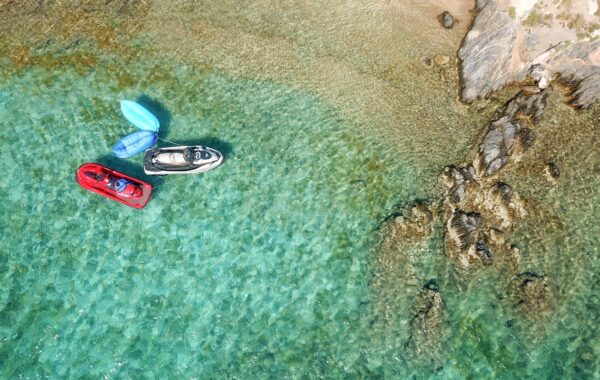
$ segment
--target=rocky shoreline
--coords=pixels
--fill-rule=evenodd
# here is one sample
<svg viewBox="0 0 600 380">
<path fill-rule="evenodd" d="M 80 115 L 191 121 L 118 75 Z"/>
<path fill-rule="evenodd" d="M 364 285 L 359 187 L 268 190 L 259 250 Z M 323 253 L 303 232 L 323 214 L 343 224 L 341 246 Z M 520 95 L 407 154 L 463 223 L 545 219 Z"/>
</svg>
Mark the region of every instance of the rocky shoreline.
<svg viewBox="0 0 600 380">
<path fill-rule="evenodd" d="M 506 296 L 520 319 L 537 320 L 551 313 L 556 302 L 552 276 L 520 267 L 521 251 L 511 240 L 511 235 L 518 223 L 528 216 L 529 201 L 499 175 L 505 168 L 525 159 L 531 160 L 527 152 L 535 144 L 537 123 L 542 119 L 548 96 L 553 89 L 553 83 L 567 86 L 568 103 L 575 108 L 588 108 L 600 97 L 600 12 L 592 7 L 596 2 L 562 2 L 551 7 L 542 2 L 514 0 L 510 1 L 480 0 L 476 2 L 474 21 L 459 51 L 461 85 L 460 99 L 467 103 L 486 97 L 510 84 L 520 84 L 520 91 L 507 102 L 499 117 L 489 124 L 475 150 L 462 163 L 445 167 L 440 176 L 442 199 L 427 204 L 420 202 L 388 219 L 381 231 L 380 257 L 390 258 L 408 251 L 407 247 L 422 242 L 432 234 L 436 225 L 441 226 L 443 237 L 443 253 L 449 263 L 460 276 L 488 267 L 497 267 L 506 279 Z M 408 339 L 407 345 L 417 356 L 442 344 L 444 325 L 443 289 L 431 285 L 431 279 L 421 279 L 425 285 L 414 301 L 415 318 L 412 323 L 419 334 Z M 544 176 L 551 186 L 557 185 L 561 170 L 554 160 L 545 163 Z M 443 28 L 452 27 L 451 16 L 446 12 L 437 18 Z"/>
<path fill-rule="evenodd" d="M 488 0 L 477 0 L 475 9 L 476 15 L 457 55 L 461 61 L 461 76 L 462 80 L 461 99 L 466 102 L 470 102 L 478 98 L 485 97 L 511 83 L 518 83 L 531 80 L 541 89 L 548 87 L 552 81 L 558 81 L 571 86 L 570 103 L 576 107 L 588 107 L 595 102 L 600 94 L 600 16 L 597 1 L 563 1 L 556 4 L 548 4 L 542 1 L 512 0 L 508 1 Z"/>
<path fill-rule="evenodd" d="M 546 316 L 551 312 L 555 303 L 552 277 L 540 272 L 533 272 L 521 267 L 521 250 L 511 243 L 511 234 L 519 222 L 528 215 L 528 200 L 522 196 L 509 184 L 497 178 L 504 168 L 526 157 L 527 151 L 535 142 L 534 126 L 543 113 L 548 90 L 533 92 L 524 89 L 507 103 L 500 118 L 491 122 L 478 146 L 473 160 L 445 167 L 440 176 L 443 191 L 441 199 L 428 204 L 420 202 L 386 221 L 381 231 L 379 266 L 392 268 L 393 256 L 408 254 L 411 245 L 422 244 L 434 231 L 436 226 L 441 226 L 443 238 L 443 253 L 460 278 L 486 267 L 494 267 L 503 274 L 508 285 L 506 294 L 513 304 L 514 311 L 524 319 L 533 321 Z M 412 323 L 418 333 L 408 339 L 407 346 L 416 355 L 425 355 L 441 345 L 444 337 L 444 312 L 443 291 L 429 279 L 423 279 L 425 285 L 414 301 L 415 316 Z M 550 182 L 555 184 L 559 177 L 559 167 L 552 163 L 547 166 L 546 175 Z M 396 260 L 409 263 L 410 259 Z"/>
</svg>

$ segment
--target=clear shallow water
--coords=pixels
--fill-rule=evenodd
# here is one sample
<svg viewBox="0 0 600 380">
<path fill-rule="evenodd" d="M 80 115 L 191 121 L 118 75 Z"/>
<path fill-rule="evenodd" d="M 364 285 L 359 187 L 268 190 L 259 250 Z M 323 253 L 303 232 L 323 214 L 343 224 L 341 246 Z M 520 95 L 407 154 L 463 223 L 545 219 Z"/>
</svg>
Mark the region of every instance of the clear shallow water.
<svg viewBox="0 0 600 380">
<path fill-rule="evenodd" d="M 235 376 L 329 374 L 357 373 L 368 368 L 364 350 L 369 343 L 369 298 L 367 262 L 375 239 L 374 231 L 387 210 L 421 193 L 417 176 L 391 150 L 359 135 L 330 108 L 310 95 L 277 85 L 233 78 L 222 74 L 158 62 L 166 76 L 155 81 L 148 77 L 148 65 L 126 68 L 121 62 L 99 61 L 93 69 L 50 71 L 39 67 L 23 68 L 0 87 L 2 107 L 1 154 L 9 173 L 1 179 L 3 247 L 0 321 L 2 374 L 7 377 L 132 376 L 142 370 L 150 376 L 205 376 L 219 373 Z M 98 161 L 141 178 L 141 155 L 122 162 L 111 157 L 111 146 L 121 136 L 134 130 L 119 114 L 118 99 L 134 99 L 142 95 L 161 100 L 165 136 L 169 141 L 208 142 L 227 153 L 226 162 L 217 170 L 198 176 L 152 179 L 157 187 L 149 206 L 139 212 L 80 189 L 74 181 L 74 170 L 85 161 Z M 119 86 L 118 78 L 129 78 L 128 86 Z"/>
<path fill-rule="evenodd" d="M 561 164 L 562 175 L 559 187 L 534 189 L 508 181 L 537 205 L 531 212 L 540 214 L 516 233 L 514 241 L 524 252 L 520 269 L 546 272 L 557 293 L 555 310 L 544 320 L 518 313 L 506 290 L 511 278 L 498 266 L 469 275 L 458 275 L 442 254 L 440 231 L 422 245 L 408 247 L 412 256 L 382 288 L 373 287 L 371 265 L 379 223 L 393 208 L 431 197 L 430 178 L 421 178 L 422 167 L 439 158 L 426 146 L 420 146 L 421 161 L 404 162 L 406 154 L 394 145 L 363 134 L 322 100 L 294 88 L 236 77 L 227 73 L 151 58 L 127 60 L 108 54 L 101 56 L 89 53 L 33 59 L 28 67 L 3 66 L 0 99 L 0 156 L 9 173 L 0 179 L 2 245 L 0 267 L 0 377 L 126 378 L 144 375 L 163 378 L 365 376 L 440 378 L 594 377 L 598 367 L 598 257 L 599 196 L 592 157 L 583 165 Z M 149 205 L 141 213 L 82 190 L 74 183 L 73 172 L 82 162 L 97 161 L 142 178 L 141 156 L 123 161 L 110 156 L 113 143 L 135 129 L 119 114 L 118 99 L 138 99 L 151 105 L 163 123 L 163 137 L 171 141 L 209 144 L 228 154 L 221 168 L 199 176 L 151 179 L 157 188 Z M 434 279 L 445 302 L 444 339 L 436 355 L 414 356 L 407 348 L 415 300 L 424 282 Z M 381 303 L 393 310 L 382 318 Z M 541 136 L 537 145 L 549 149 Z"/>
</svg>

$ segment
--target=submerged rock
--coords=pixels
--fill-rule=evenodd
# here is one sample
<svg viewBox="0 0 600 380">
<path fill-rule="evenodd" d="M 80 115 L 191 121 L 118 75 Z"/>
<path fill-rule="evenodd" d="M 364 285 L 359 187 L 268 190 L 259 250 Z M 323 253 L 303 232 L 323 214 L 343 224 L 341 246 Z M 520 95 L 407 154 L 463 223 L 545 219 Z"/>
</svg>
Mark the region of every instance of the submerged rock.
<svg viewBox="0 0 600 380">
<path fill-rule="evenodd" d="M 512 201 L 513 190 L 511 186 L 503 182 L 498 182 L 492 189 L 493 193 L 499 196 L 503 203 L 508 204 Z"/>
<path fill-rule="evenodd" d="M 492 258 L 491 251 L 484 241 L 481 240 L 477 242 L 476 249 L 476 254 L 479 258 L 481 261 L 483 265 L 488 266 L 486 265 L 491 265 L 493 262 Z"/>
<path fill-rule="evenodd" d="M 457 167 L 452 165 L 445 168 L 442 177 L 445 184 L 448 189 L 448 201 L 453 204 L 458 204 L 466 197 L 466 188 L 469 183 L 474 180 L 476 172 L 473 166 L 469 165 Z"/>
<path fill-rule="evenodd" d="M 394 216 L 388 223 L 388 238 L 395 240 L 408 240 L 412 241 L 420 239 L 430 234 L 434 215 L 427 205 L 422 203 L 418 203 L 411 207 L 404 215 Z"/>
<path fill-rule="evenodd" d="M 469 213 L 456 209 L 449 221 L 449 226 L 448 231 L 452 239 L 456 241 L 458 246 L 462 249 L 469 248 L 477 240 L 482 223 L 481 217 L 479 213 L 469 212 Z"/>
<path fill-rule="evenodd" d="M 547 90 L 532 94 L 525 91 L 522 91 L 507 103 L 502 117 L 491 123 L 488 131 L 479 147 L 478 164 L 479 169 L 486 176 L 490 176 L 496 173 L 509 162 L 516 142 L 518 141 L 523 148 L 526 149 L 532 146 L 535 139 L 535 135 L 533 131 L 527 128 L 522 128 L 519 119 L 526 119 L 536 123 L 542 115 L 546 104 Z"/>
<path fill-rule="evenodd" d="M 532 92 L 525 89 L 520 92 L 508 102 L 504 112 L 504 115 L 511 119 L 525 118 L 529 119 L 534 123 L 538 122 L 542 115 L 545 108 L 548 92 L 544 91 Z"/>
<path fill-rule="evenodd" d="M 443 332 L 444 304 L 438 288 L 433 282 L 429 282 L 423 288 L 417 297 L 415 304 L 415 313 L 411 321 L 411 335 L 408 340 L 407 345 L 410 351 L 420 356 L 426 355 L 429 356 L 434 355 L 436 350 L 440 348 L 440 344 L 443 339 Z"/>
<path fill-rule="evenodd" d="M 418 203 L 412 207 L 408 215 L 407 221 L 413 228 L 416 234 L 420 236 L 428 235 L 431 231 L 431 225 L 433 221 L 434 214 L 429 208 L 428 206 L 422 203 Z"/>
<path fill-rule="evenodd" d="M 497 182 L 489 188 L 486 192 L 482 192 L 478 206 L 478 210 L 484 214 L 488 223 L 493 226 L 487 232 L 487 236 L 492 236 L 491 231 L 498 227 L 505 231 L 509 230 L 514 226 L 516 222 L 526 215 L 523 199 L 515 192 L 511 186 L 503 182 Z"/>
<path fill-rule="evenodd" d="M 531 129 L 527 128 L 521 128 L 518 133 L 517 138 L 517 139 L 520 144 L 520 146 L 524 148 L 524 149 L 528 149 L 533 146 L 534 142 L 535 142 L 536 136 L 534 132 Z"/>
<path fill-rule="evenodd" d="M 490 244 L 498 246 L 502 246 L 506 243 L 505 236 L 504 232 L 501 230 L 497 228 L 490 228 L 488 232 L 488 235 Z"/>
<path fill-rule="evenodd" d="M 532 272 L 525 272 L 517 275 L 515 279 L 511 283 L 509 292 L 512 294 L 516 307 L 520 308 L 527 312 L 537 314 L 544 313 L 552 309 L 554 302 L 554 294 L 547 278 L 544 274 L 540 274 Z"/>
<path fill-rule="evenodd" d="M 438 20 L 443 27 L 447 29 L 451 29 L 454 25 L 454 19 L 452 15 L 447 11 L 444 11 L 443 13 L 438 16 Z"/>
<path fill-rule="evenodd" d="M 489 176 L 494 174 L 500 170 L 503 166 L 507 164 L 510 158 L 510 152 L 516 140 L 517 133 L 520 129 L 519 121 L 510 121 L 508 117 L 504 117 L 491 124 L 488 131 L 479 147 L 479 152 L 478 157 L 479 165 L 485 176 Z"/>
<path fill-rule="evenodd" d="M 433 66 L 433 62 L 431 58 L 427 57 L 421 57 L 420 61 L 422 65 L 428 68 L 434 67 Z"/>
<path fill-rule="evenodd" d="M 454 209 L 452 215 L 445 224 L 444 245 L 444 254 L 455 262 L 458 267 L 465 268 L 476 262 L 485 265 L 491 264 L 491 252 L 486 250 L 487 246 L 482 235 L 483 220 L 480 214 L 475 212 L 465 212 L 459 209 Z"/>
<path fill-rule="evenodd" d="M 378 259 L 381 265 L 387 267 L 400 260 L 398 253 L 403 252 L 408 245 L 419 243 L 432 233 L 433 223 L 436 214 L 426 205 L 422 203 L 417 203 L 400 215 L 391 215 L 383 224 L 380 233 L 380 243 Z"/>
<path fill-rule="evenodd" d="M 439 54 L 434 57 L 434 60 L 436 64 L 436 65 L 441 66 L 447 65 L 450 61 L 450 57 L 449 57 L 445 55 L 439 55 Z"/>
<path fill-rule="evenodd" d="M 545 165 L 544 170 L 544 175 L 547 180 L 552 184 L 557 184 L 560 176 L 560 171 L 558 165 L 554 162 L 550 162 Z"/>
</svg>

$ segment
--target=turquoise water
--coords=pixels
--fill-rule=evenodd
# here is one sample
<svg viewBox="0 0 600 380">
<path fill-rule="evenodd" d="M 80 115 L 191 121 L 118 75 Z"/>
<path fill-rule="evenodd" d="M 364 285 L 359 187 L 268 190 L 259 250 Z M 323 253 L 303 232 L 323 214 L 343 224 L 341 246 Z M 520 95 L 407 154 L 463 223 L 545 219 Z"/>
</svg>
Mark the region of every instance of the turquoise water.
<svg viewBox="0 0 600 380">
<path fill-rule="evenodd" d="M 0 231 L 0 378 L 292 378 L 343 377 L 434 378 L 597 378 L 600 349 L 597 325 L 600 320 L 598 235 L 600 200 L 597 189 L 597 160 L 592 154 L 584 166 L 563 165 L 560 186 L 518 190 L 535 205 L 529 211 L 540 215 L 518 229 L 512 242 L 524 252 L 518 270 L 546 272 L 556 295 L 552 312 L 547 316 L 524 315 L 507 294 L 512 277 L 501 256 L 493 268 L 458 274 L 442 253 L 441 225 L 423 243 L 407 245 L 389 274 L 376 267 L 378 229 L 387 215 L 419 200 L 436 199 L 431 178 L 421 178 L 423 162 L 404 162 L 402 152 L 381 137 L 364 135 L 361 129 L 315 96 L 286 85 L 237 77 L 225 72 L 152 57 L 130 61 L 108 53 L 98 56 L 89 52 L 67 55 L 63 52 L 32 59 L 33 65 L 18 67 L 5 60 L 0 71 L 0 154 L 6 173 L 0 177 Z M 227 158 L 220 168 L 202 175 L 157 178 L 143 176 L 140 155 L 124 161 L 112 157 L 112 144 L 135 129 L 119 113 L 119 99 L 136 99 L 150 108 L 162 122 L 161 138 L 178 143 L 205 144 L 223 151 Z M 153 183 L 156 189 L 148 206 L 140 212 L 83 190 L 74 182 L 74 172 L 83 162 L 96 161 Z M 438 285 L 445 305 L 440 344 L 419 357 L 408 349 L 417 295 L 430 279 Z"/>
<path fill-rule="evenodd" d="M 161 62 L 125 68 L 123 62 L 101 61 L 90 69 L 49 70 L 34 66 L 18 70 L 0 87 L 1 157 L 9 171 L 0 181 L 3 221 L 0 318 L 2 377 L 130 377 L 143 371 L 149 377 L 263 376 L 356 374 L 368 370 L 370 301 L 368 262 L 379 222 L 392 207 L 421 194 L 418 177 L 388 148 L 359 134 L 332 109 L 310 95 L 285 86 L 230 77 L 225 74 Z M 140 98 L 157 111 L 165 127 L 161 136 L 169 141 L 208 143 L 226 153 L 226 161 L 220 168 L 202 175 L 150 179 L 157 188 L 146 209 L 137 211 L 80 189 L 74 181 L 74 171 L 84 162 L 97 161 L 142 178 L 140 155 L 123 162 L 111 157 L 111 146 L 122 136 L 134 130 L 119 113 L 119 100 Z M 158 81 L 147 76 L 156 66 L 169 75 Z M 126 87 L 117 84 L 120 77 L 131 78 Z"/>
</svg>

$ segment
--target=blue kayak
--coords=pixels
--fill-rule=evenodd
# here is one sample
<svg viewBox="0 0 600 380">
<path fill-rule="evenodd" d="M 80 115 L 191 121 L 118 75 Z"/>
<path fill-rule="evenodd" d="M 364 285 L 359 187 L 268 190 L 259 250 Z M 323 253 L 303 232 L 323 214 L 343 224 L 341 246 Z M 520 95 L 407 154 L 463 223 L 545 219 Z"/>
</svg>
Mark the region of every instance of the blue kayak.
<svg viewBox="0 0 600 380">
<path fill-rule="evenodd" d="M 141 130 L 147 131 L 158 132 L 159 128 L 159 122 L 157 118 L 149 111 L 145 108 L 139 104 L 135 102 L 127 100 L 122 100 L 120 104 L 121 104 L 121 110 L 126 119 L 134 125 Z"/>
<path fill-rule="evenodd" d="M 119 158 L 125 158 L 130 157 L 151 147 L 157 142 L 158 137 L 156 133 L 142 130 L 134 132 L 124 137 L 116 143 L 113 149 L 114 154 Z"/>
</svg>

